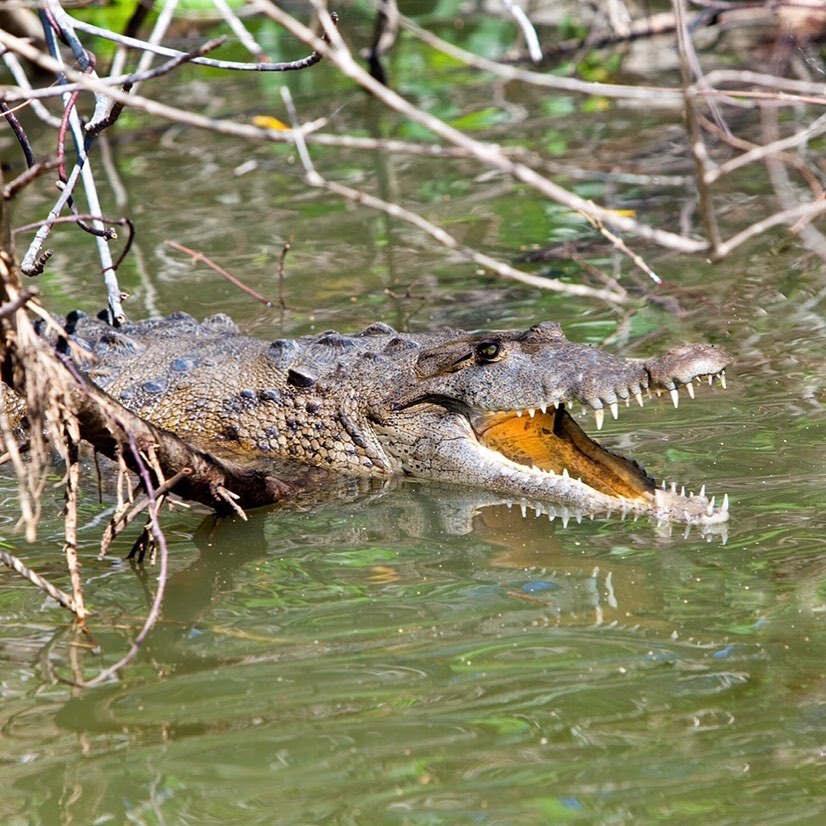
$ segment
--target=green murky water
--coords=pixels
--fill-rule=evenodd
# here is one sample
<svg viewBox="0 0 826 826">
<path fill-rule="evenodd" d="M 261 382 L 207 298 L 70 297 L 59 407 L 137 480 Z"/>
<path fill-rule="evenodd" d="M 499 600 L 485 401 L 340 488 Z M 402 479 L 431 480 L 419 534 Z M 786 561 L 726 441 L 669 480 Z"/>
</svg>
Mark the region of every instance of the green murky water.
<svg viewBox="0 0 826 826">
<path fill-rule="evenodd" d="M 164 616 L 139 659 L 116 684 L 77 693 L 55 679 L 79 663 L 90 672 L 121 654 L 148 609 L 154 577 L 123 564 L 128 538 L 108 560 L 96 561 L 96 542 L 112 504 L 97 501 L 93 474 L 87 476 L 82 517 L 84 573 L 102 656 L 81 648 L 61 612 L 21 580 L 0 571 L 0 822 L 9 823 L 531 824 L 536 823 L 816 823 L 823 816 L 826 761 L 826 516 L 824 500 L 824 265 L 802 249 L 768 238 L 718 266 L 647 251 L 685 312 L 680 318 L 650 303 L 629 311 L 528 290 L 479 273 L 410 228 L 304 188 L 289 150 L 240 144 L 187 130 L 159 129 L 130 115 L 113 150 L 138 228 L 137 259 L 123 275 L 132 316 L 183 309 L 197 316 L 229 311 L 251 334 L 273 337 L 382 320 L 416 330 L 445 323 L 472 328 L 519 326 L 554 317 L 576 341 L 611 343 L 615 352 L 642 356 L 684 339 L 723 343 L 737 358 L 727 391 L 701 389 L 694 404 L 651 403 L 606 424 L 605 441 L 637 455 L 655 475 L 730 494 L 733 514 L 727 540 L 657 536 L 650 524 L 599 521 L 567 526 L 498 506 L 478 512 L 457 492 L 413 484 L 311 508 L 256 512 L 246 524 L 176 509 L 165 521 L 174 566 Z M 653 115 L 630 112 L 605 124 L 579 104 L 510 85 L 496 88 L 468 71 L 449 71 L 408 40 L 391 65 L 401 90 L 437 111 L 505 140 L 512 129 L 578 164 L 604 141 L 612 153 L 653 152 L 664 127 Z M 480 179 L 475 165 L 313 149 L 316 164 L 331 177 L 395 194 L 483 250 L 510 258 L 522 247 L 565 235 L 557 209 L 506 181 Z M 322 68 L 289 79 L 301 113 L 374 134 L 405 136 L 405 128 Z M 278 77 L 204 78 L 192 71 L 185 93 L 212 114 L 281 114 Z M 43 287 L 52 310 L 95 309 L 103 302 L 90 247 L 65 233 Z M 61 490 L 48 492 L 40 538 L 31 548 L 10 532 L 17 515 L 13 485 L 5 479 L 0 532 L 32 565 L 65 586 L 60 553 Z M 276 294 L 275 267 L 284 239 L 293 238 L 286 279 L 288 312 L 265 311 L 221 280 L 164 247 L 167 238 L 199 248 L 266 294 Z M 633 208 L 679 211 L 678 188 L 637 191 Z M 510 38 L 484 16 L 466 31 L 469 45 Z M 43 190 L 25 208 L 35 211 L 47 202 Z"/>
</svg>

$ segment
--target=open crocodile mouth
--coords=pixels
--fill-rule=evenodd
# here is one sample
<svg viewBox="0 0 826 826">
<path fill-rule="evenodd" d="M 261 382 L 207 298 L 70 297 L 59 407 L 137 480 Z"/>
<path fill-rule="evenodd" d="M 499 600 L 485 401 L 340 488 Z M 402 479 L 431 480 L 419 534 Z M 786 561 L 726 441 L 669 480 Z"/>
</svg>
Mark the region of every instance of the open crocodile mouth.
<svg viewBox="0 0 826 826">
<path fill-rule="evenodd" d="M 633 460 L 614 453 L 604 448 L 585 433 L 562 405 L 544 412 L 538 410 L 485 413 L 475 415 L 472 425 L 479 442 L 514 462 L 561 475 L 567 474 L 594 489 L 608 495 L 633 500 L 649 498 L 655 489 L 655 481 Z"/>
</svg>

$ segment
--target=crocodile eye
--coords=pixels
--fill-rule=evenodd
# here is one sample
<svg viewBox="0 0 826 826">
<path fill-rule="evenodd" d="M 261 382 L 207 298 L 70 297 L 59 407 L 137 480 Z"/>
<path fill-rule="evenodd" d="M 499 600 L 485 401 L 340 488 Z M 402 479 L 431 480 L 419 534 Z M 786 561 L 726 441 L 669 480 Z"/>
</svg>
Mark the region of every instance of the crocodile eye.
<svg viewBox="0 0 826 826">
<path fill-rule="evenodd" d="M 492 362 L 498 359 L 501 353 L 502 348 L 500 343 L 496 341 L 483 341 L 477 345 L 476 350 L 477 357 L 484 362 Z"/>
</svg>

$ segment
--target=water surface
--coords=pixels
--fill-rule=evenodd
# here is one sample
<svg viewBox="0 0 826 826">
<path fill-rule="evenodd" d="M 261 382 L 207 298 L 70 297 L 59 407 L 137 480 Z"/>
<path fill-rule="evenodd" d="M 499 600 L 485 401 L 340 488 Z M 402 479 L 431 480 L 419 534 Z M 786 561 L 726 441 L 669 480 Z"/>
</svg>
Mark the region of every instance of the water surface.
<svg viewBox="0 0 826 826">
<path fill-rule="evenodd" d="M 799 246 L 772 235 L 718 265 L 642 249 L 666 281 L 658 294 L 679 301 L 681 316 L 652 300 L 622 308 L 533 291 L 477 271 L 409 227 L 305 187 L 290 149 L 245 144 L 134 118 L 125 121 L 113 148 L 138 228 L 135 257 L 122 275 L 130 314 L 229 312 L 253 335 L 275 338 L 334 327 L 348 331 L 378 319 L 412 330 L 447 324 L 470 328 L 525 326 L 552 317 L 577 341 L 605 345 L 622 355 L 647 356 L 680 341 L 712 341 L 736 357 L 727 391 L 704 388 L 675 410 L 663 399 L 605 424 L 604 441 L 640 458 L 655 476 L 731 495 L 733 516 L 726 539 L 659 535 L 648 521 L 551 521 L 499 505 L 478 511 L 463 493 L 414 483 L 306 507 L 255 511 L 247 524 L 179 509 L 164 517 L 174 567 L 163 617 L 140 658 L 112 685 L 79 692 L 59 682 L 78 668 L 89 676 L 121 654 L 148 610 L 156 574 L 124 564 L 131 536 L 98 562 L 96 544 L 113 500 L 98 501 L 93 471 L 85 477 L 81 550 L 97 654 L 72 633 L 64 614 L 18 578 L 0 572 L 0 819 L 5 823 L 523 824 L 569 822 L 820 823 L 826 742 L 826 556 L 824 496 L 824 265 Z M 632 111 L 606 121 L 581 105 L 456 69 L 451 73 L 424 50 L 405 40 L 390 64 L 401 90 L 436 110 L 503 139 L 513 130 L 560 162 L 585 163 L 594 149 L 656 163 L 655 145 L 674 128 L 661 114 Z M 506 180 L 483 176 L 472 162 L 437 162 L 316 148 L 313 159 L 328 176 L 399 198 L 484 251 L 511 261 L 523 251 L 582 231 L 577 221 Z M 335 127 L 409 138 L 409 130 L 322 67 L 287 79 L 304 118 L 331 116 Z M 282 114 L 277 77 L 201 77 L 193 70 L 182 76 L 181 94 L 215 114 Z M 64 232 L 42 289 L 52 310 L 97 309 L 102 302 L 91 245 Z M 62 492 L 49 489 L 38 543 L 28 547 L 10 530 L 17 516 L 13 483 L 3 477 L 2 535 L 35 567 L 65 587 L 60 552 Z M 264 294 L 277 294 L 275 268 L 284 240 L 293 238 L 286 279 L 287 311 L 265 310 L 220 279 L 163 246 L 168 237 L 203 250 Z M 643 211 L 679 211 L 685 189 L 664 185 L 623 192 L 624 203 Z M 575 263 L 547 264 L 546 273 L 586 279 Z M 611 252 L 597 243 L 592 259 L 611 272 Z M 23 208 L 37 212 L 52 196 L 41 189 Z M 465 44 L 479 43 L 481 21 Z"/>
</svg>

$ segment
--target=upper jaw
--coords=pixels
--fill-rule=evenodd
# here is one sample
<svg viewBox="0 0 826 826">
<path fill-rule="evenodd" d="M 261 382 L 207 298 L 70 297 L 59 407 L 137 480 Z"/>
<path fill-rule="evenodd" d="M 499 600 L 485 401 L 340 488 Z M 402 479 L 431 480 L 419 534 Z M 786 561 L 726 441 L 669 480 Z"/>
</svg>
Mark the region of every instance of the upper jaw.
<svg viewBox="0 0 826 826">
<path fill-rule="evenodd" d="M 730 355 L 715 345 L 698 344 L 674 348 L 662 356 L 642 361 L 624 360 L 625 369 L 617 372 L 617 380 L 612 382 L 586 371 L 579 375 L 570 377 L 565 384 L 550 382 L 550 387 L 539 396 L 526 400 L 520 407 L 496 412 L 513 412 L 518 416 L 532 417 L 549 409 L 564 406 L 572 407 L 578 403 L 593 410 L 597 430 L 603 430 L 606 409 L 614 420 L 618 419 L 621 406 L 628 407 L 633 399 L 642 408 L 646 398 L 668 392 L 675 409 L 679 404 L 681 388 L 693 399 L 695 395 L 695 386 L 706 382 L 712 387 L 716 379 L 724 390 L 727 386 L 725 369 L 731 362 Z"/>
</svg>

